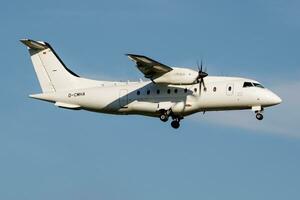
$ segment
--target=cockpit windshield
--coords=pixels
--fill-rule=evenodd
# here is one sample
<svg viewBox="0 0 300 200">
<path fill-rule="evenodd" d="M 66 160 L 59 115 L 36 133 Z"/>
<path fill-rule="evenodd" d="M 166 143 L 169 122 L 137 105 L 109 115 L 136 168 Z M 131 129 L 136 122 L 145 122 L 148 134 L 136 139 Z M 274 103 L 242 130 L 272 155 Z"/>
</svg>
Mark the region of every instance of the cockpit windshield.
<svg viewBox="0 0 300 200">
<path fill-rule="evenodd" d="M 255 87 L 264 88 L 261 84 L 257 83 L 253 83 Z"/>
<path fill-rule="evenodd" d="M 253 87 L 253 84 L 250 82 L 244 82 L 243 87 Z"/>
<path fill-rule="evenodd" d="M 255 87 L 264 88 L 261 84 L 257 83 L 248 82 L 244 82 L 243 86 L 244 88 L 247 87 Z"/>
</svg>

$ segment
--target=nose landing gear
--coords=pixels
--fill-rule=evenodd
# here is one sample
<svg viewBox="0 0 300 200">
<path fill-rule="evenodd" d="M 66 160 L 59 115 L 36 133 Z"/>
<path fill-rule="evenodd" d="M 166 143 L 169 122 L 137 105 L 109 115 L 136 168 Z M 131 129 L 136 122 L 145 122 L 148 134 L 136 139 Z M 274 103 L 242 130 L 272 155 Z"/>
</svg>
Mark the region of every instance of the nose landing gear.
<svg viewBox="0 0 300 200">
<path fill-rule="evenodd" d="M 259 120 L 263 120 L 264 117 L 262 113 L 264 109 L 260 106 L 254 106 L 253 108 L 252 106 L 252 110 L 256 113 L 256 119 Z"/>
<path fill-rule="evenodd" d="M 262 120 L 263 118 L 263 114 L 262 114 L 259 112 L 257 112 L 256 115 L 257 120 Z"/>
</svg>

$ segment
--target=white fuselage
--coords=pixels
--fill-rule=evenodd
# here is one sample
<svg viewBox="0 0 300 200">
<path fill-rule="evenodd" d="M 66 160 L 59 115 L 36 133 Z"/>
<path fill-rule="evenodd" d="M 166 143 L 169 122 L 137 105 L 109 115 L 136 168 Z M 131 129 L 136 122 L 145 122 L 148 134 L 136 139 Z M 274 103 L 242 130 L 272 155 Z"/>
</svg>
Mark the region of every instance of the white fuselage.
<svg viewBox="0 0 300 200">
<path fill-rule="evenodd" d="M 266 107 L 281 103 L 281 99 L 275 94 L 261 85 L 256 81 L 243 78 L 210 76 L 202 70 L 202 62 L 198 67 L 198 71 L 186 68 L 170 67 L 145 56 L 133 54 L 127 54 L 128 57 L 135 62 L 138 69 L 143 73 L 145 77 L 151 80 L 146 82 L 119 82 L 99 81 L 82 78 L 67 68 L 51 46 L 46 42 L 27 39 L 22 39 L 21 42 L 27 46 L 34 68 L 42 90 L 41 94 L 30 95 L 30 97 L 54 103 L 58 107 L 77 110 L 82 109 L 95 112 L 113 114 L 135 114 L 148 116 L 159 117 L 161 121 L 166 122 L 171 117 L 172 119 L 171 126 L 176 129 L 180 126 L 180 120 L 186 116 L 197 112 L 250 109 L 255 110 L 257 120 L 263 120 L 262 110 Z"/>
<path fill-rule="evenodd" d="M 114 114 L 136 114 L 150 116 L 159 116 L 161 110 L 166 110 L 171 109 L 174 114 L 183 117 L 197 112 L 250 109 L 262 108 L 278 104 L 282 101 L 278 96 L 266 88 L 256 87 L 242 87 L 245 82 L 257 83 L 257 81 L 243 78 L 209 76 L 205 78 L 206 91 L 203 87 L 199 94 L 199 84 L 185 85 L 177 85 L 157 84 L 150 81 L 144 82 L 104 82 L 88 80 L 79 89 L 62 91 L 58 91 L 54 93 L 45 93 L 31 96 L 31 97 L 56 103 L 56 106 L 73 109 L 83 109 L 96 112 Z"/>
</svg>

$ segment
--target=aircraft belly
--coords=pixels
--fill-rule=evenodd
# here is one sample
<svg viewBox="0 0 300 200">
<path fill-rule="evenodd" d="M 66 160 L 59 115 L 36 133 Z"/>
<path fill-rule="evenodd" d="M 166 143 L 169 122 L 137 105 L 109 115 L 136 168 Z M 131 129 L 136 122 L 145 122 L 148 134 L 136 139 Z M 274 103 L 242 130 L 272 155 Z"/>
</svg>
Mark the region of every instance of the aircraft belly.
<svg viewBox="0 0 300 200">
<path fill-rule="evenodd" d="M 127 112 L 132 113 L 155 113 L 157 112 L 159 107 L 158 108 L 159 104 L 158 103 L 148 102 L 142 101 L 144 102 L 137 101 L 133 101 L 135 102 L 130 103 L 128 106 Z"/>
</svg>

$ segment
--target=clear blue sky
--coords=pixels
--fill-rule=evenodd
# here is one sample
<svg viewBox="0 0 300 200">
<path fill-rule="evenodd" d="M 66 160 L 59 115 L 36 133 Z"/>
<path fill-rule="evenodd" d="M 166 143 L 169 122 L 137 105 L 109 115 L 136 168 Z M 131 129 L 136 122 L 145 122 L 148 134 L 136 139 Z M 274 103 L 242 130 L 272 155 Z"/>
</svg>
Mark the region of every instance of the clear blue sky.
<svg viewBox="0 0 300 200">
<path fill-rule="evenodd" d="M 136 0 L 128 1 L 13 1 L 2 1 L 0 9 L 1 62 L 0 167 L 0 199 L 11 200 L 50 200 L 54 199 L 65 200 L 97 199 L 114 200 L 173 200 L 192 199 L 265 200 L 300 199 L 300 158 L 299 108 L 300 40 L 299 1 L 288 0 L 218 1 L 213 0 L 201 1 Z M 101 79 L 136 80 L 143 76 L 123 54 L 130 53 L 144 54 L 170 65 L 195 66 L 196 60 L 203 58 L 211 75 L 235 75 L 256 79 L 280 95 L 284 101 L 283 105 L 266 110 L 264 122 L 257 122 L 252 111 L 198 114 L 184 120 L 180 129 L 175 131 L 167 124 L 163 124 L 157 119 L 138 116 L 113 116 L 86 112 L 62 110 L 50 104 L 29 99 L 28 94 L 41 92 L 30 59 L 25 47 L 18 41 L 21 37 L 48 41 L 71 69 L 82 76 Z"/>
</svg>

